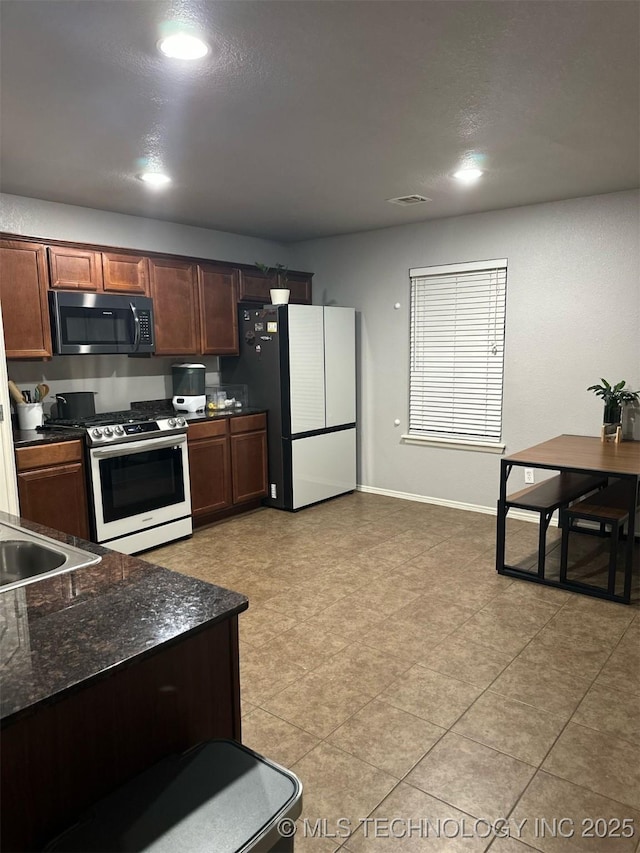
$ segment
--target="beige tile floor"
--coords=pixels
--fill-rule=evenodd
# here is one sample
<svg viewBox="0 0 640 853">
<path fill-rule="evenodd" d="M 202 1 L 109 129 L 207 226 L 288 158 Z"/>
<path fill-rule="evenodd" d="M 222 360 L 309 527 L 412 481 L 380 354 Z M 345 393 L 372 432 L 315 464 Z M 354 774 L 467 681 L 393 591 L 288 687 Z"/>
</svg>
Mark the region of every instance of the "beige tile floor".
<svg viewBox="0 0 640 853">
<path fill-rule="evenodd" d="M 198 531 L 190 541 L 173 544 L 144 555 L 157 563 L 247 594 L 251 608 L 240 617 L 243 739 L 247 745 L 298 773 L 304 785 L 304 810 L 297 829 L 296 851 L 310 851 L 486 851 L 493 853 L 598 853 L 640 851 L 640 617 L 638 584 L 630 607 L 499 576 L 494 571 L 495 517 L 357 492 L 295 514 L 265 509 Z M 537 526 L 510 519 L 508 530 L 509 560 L 534 563 Z M 576 553 L 585 576 L 606 563 L 607 551 L 594 537 L 580 537 Z M 551 529 L 549 563 L 557 562 L 558 531 Z M 506 818 L 512 837 L 498 837 L 496 820 Z"/>
</svg>

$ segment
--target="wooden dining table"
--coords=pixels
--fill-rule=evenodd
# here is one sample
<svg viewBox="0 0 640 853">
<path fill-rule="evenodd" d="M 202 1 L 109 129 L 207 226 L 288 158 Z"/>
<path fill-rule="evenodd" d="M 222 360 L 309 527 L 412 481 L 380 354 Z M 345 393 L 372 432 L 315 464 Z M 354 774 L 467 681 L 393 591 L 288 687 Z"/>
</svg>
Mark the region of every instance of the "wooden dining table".
<svg viewBox="0 0 640 853">
<path fill-rule="evenodd" d="M 636 533 L 636 515 L 638 510 L 640 485 L 640 441 L 604 442 L 598 437 L 571 435 L 561 435 L 501 459 L 500 486 L 498 508 L 496 568 L 498 573 L 630 604 L 631 595 L 631 581 L 634 568 L 634 544 Z M 542 573 L 535 574 L 524 569 L 505 565 L 506 518 L 508 510 L 507 484 L 509 476 L 514 467 L 526 467 L 570 473 L 600 475 L 630 482 L 633 486 L 628 489 L 629 499 L 624 568 L 624 586 L 622 594 L 611 595 L 597 587 L 587 587 L 581 583 L 545 577 Z"/>
</svg>

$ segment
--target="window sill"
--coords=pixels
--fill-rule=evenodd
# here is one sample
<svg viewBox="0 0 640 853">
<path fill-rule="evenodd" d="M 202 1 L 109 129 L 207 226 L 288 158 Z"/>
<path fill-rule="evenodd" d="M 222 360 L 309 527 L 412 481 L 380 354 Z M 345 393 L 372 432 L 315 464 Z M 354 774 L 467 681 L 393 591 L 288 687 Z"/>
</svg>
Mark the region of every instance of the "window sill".
<svg viewBox="0 0 640 853">
<path fill-rule="evenodd" d="M 402 441 L 408 444 L 424 445 L 452 449 L 468 450 L 491 453 L 502 454 L 506 445 L 501 443 L 494 443 L 457 439 L 439 438 L 432 436 L 422 436 L 411 434 L 403 434 L 401 437 Z"/>
</svg>

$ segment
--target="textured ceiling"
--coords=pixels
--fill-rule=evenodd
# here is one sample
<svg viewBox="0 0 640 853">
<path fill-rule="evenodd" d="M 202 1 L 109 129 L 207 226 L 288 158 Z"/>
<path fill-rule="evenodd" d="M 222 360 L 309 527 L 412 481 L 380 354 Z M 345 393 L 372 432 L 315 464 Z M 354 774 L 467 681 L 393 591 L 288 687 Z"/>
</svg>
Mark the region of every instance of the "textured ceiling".
<svg viewBox="0 0 640 853">
<path fill-rule="evenodd" d="M 626 0 L 530 2 L 523 0 L 333 2 L 329 0 L 203 2 L 148 0 L 2 0 L 1 5 L 1 179 L 4 192 L 288 241 L 370 229 L 447 216 L 628 189 L 640 184 L 640 4 Z M 170 62 L 155 48 L 164 24 L 180 20 L 202 29 L 213 48 L 211 56 L 194 64 Z M 145 159 L 173 176 L 171 186 L 153 192 L 134 177 Z M 487 174 L 471 187 L 460 186 L 450 175 L 465 159 L 478 161 Z M 384 200 L 414 192 L 429 196 L 431 203 L 406 209 Z"/>
</svg>

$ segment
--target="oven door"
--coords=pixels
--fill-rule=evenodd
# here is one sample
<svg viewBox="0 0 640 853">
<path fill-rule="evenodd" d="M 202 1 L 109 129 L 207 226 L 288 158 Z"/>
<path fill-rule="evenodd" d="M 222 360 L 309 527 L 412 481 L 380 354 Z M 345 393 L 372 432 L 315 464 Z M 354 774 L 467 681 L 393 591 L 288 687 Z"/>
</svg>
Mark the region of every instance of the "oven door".
<svg viewBox="0 0 640 853">
<path fill-rule="evenodd" d="M 96 541 L 107 544 L 113 540 L 173 522 L 191 516 L 189 472 L 186 433 L 90 449 L 91 484 L 94 509 Z"/>
</svg>

